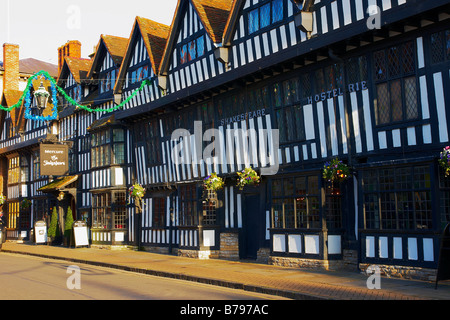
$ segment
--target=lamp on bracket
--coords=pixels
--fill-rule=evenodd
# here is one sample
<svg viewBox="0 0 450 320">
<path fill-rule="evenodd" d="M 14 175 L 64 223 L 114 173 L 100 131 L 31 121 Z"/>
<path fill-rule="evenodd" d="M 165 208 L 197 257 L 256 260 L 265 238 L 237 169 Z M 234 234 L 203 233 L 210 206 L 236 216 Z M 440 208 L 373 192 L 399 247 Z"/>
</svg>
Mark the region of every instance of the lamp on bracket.
<svg viewBox="0 0 450 320">
<path fill-rule="evenodd" d="M 34 96 L 37 104 L 38 109 L 42 111 L 46 109 L 49 96 L 50 96 L 50 93 L 48 92 L 44 86 L 43 81 L 41 81 L 41 84 L 39 88 L 34 92 Z"/>
<path fill-rule="evenodd" d="M 295 15 L 295 24 L 297 28 L 306 33 L 308 39 L 311 39 L 311 34 L 313 30 L 313 21 L 314 21 L 312 9 L 313 4 L 315 0 L 298 0 L 294 1 L 296 5 L 300 11 Z"/>
</svg>

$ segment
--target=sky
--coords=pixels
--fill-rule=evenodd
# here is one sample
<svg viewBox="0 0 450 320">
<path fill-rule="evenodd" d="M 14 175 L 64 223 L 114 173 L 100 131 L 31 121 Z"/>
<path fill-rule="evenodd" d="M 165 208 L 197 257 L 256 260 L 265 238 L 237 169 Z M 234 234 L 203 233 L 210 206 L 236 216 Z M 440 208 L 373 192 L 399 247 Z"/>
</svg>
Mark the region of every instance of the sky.
<svg viewBox="0 0 450 320">
<path fill-rule="evenodd" d="M 1 7 L 0 14 L 0 46 L 4 43 L 11 43 L 20 45 L 20 59 L 32 58 L 56 64 L 58 60 L 58 48 L 70 40 L 79 40 L 82 44 L 82 57 L 87 58 L 92 53 L 102 34 L 124 37 L 129 38 L 136 15 L 146 18 L 171 26 L 178 0 L 37 0 L 0 0 Z M 1 46 L 0 60 L 3 61 L 3 50 Z"/>
</svg>

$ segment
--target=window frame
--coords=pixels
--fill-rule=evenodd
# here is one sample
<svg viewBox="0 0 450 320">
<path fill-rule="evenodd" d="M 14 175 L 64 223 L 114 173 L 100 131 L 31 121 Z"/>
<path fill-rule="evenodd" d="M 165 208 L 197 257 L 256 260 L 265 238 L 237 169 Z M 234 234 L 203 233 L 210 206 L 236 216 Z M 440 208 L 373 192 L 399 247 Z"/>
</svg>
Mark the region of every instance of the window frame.
<svg viewBox="0 0 450 320">
<path fill-rule="evenodd" d="M 433 174 L 431 165 L 427 164 L 415 164 L 408 166 L 401 166 L 377 168 L 371 168 L 363 170 L 361 174 L 361 188 L 363 204 L 362 209 L 362 222 L 364 230 L 377 231 L 388 231 L 392 232 L 405 230 L 409 231 L 434 230 L 435 224 L 433 220 Z M 420 180 L 416 178 L 416 169 L 424 169 L 428 174 L 428 180 L 429 187 L 417 186 Z M 418 193 L 428 193 L 428 198 L 423 200 L 427 206 L 422 204 L 417 207 Z M 423 208 L 427 208 L 426 219 L 419 219 L 420 213 Z M 428 222 L 428 226 L 423 224 L 421 228 L 418 227 L 418 221 L 423 221 Z M 409 170 L 409 174 L 396 174 L 402 170 Z M 372 181 L 367 184 L 370 190 L 366 189 L 366 181 Z M 368 174 L 372 175 L 371 180 L 367 179 Z M 383 175 L 383 171 L 393 171 L 387 173 Z M 370 222 L 368 218 L 369 213 L 371 216 Z M 370 202 L 369 197 L 375 199 Z M 410 208 L 409 212 L 404 210 Z M 411 205 L 402 206 L 408 203 Z M 367 208 L 370 206 L 370 213 Z M 405 200 L 405 195 L 409 197 Z M 388 227 L 394 225 L 395 223 L 395 227 Z M 405 183 L 405 179 L 409 179 Z"/>
<path fill-rule="evenodd" d="M 388 126 L 395 124 L 420 120 L 421 114 L 418 77 L 417 75 L 418 69 L 417 49 L 415 41 L 410 40 L 387 47 L 384 47 L 374 51 L 371 55 L 371 61 L 373 73 L 372 77 L 374 89 L 374 106 L 375 124 L 377 127 Z M 405 66 L 407 62 L 407 57 L 413 60 L 408 70 Z M 411 103 L 415 104 L 412 115 L 409 111 Z M 408 46 L 410 55 L 406 55 L 405 51 Z M 389 57 L 396 60 L 397 63 L 391 62 Z M 397 66 L 397 70 L 391 66 Z M 398 107 L 394 108 L 395 104 Z"/>
<path fill-rule="evenodd" d="M 246 28 L 248 35 L 251 35 L 275 26 L 281 22 L 286 18 L 286 4 L 284 0 L 267 0 L 263 1 L 252 7 L 247 10 L 246 21 L 247 28 Z M 281 16 L 274 16 L 275 5 L 281 3 L 281 9 L 282 11 Z M 266 8 L 269 8 L 268 12 L 268 16 L 264 15 L 264 21 L 262 16 L 263 9 L 266 10 Z M 258 23 L 252 22 L 252 16 L 256 17 Z"/>
</svg>

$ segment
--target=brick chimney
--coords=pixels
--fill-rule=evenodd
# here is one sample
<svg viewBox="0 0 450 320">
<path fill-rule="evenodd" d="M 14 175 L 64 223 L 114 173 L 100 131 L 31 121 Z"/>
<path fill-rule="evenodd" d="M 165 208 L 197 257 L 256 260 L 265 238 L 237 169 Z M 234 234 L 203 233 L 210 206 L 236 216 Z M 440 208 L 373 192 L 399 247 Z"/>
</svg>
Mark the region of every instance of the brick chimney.
<svg viewBox="0 0 450 320">
<path fill-rule="evenodd" d="M 64 63 L 64 59 L 66 56 L 76 58 L 81 58 L 81 46 L 82 46 L 80 42 L 76 40 L 72 40 L 70 41 L 69 41 L 64 45 L 59 48 L 58 49 L 58 74 L 59 74 L 61 70 Z"/>
<path fill-rule="evenodd" d="M 13 44 L 3 44 L 3 63 L 4 71 L 3 90 L 19 90 L 19 45 Z"/>
</svg>

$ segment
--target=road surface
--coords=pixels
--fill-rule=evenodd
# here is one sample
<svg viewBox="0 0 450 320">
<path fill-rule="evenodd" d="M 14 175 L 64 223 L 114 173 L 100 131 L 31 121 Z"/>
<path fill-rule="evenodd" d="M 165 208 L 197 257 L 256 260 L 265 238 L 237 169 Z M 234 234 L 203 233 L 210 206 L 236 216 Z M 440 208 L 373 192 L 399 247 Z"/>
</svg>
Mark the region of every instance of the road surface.
<svg viewBox="0 0 450 320">
<path fill-rule="evenodd" d="M 117 270 L 87 265 L 73 265 L 68 262 L 59 261 L 40 258 L 0 253 L 0 286 L 3 300 L 266 300 L 280 300 L 280 297 L 271 296 L 243 291 L 171 279 L 161 278 Z"/>
</svg>

